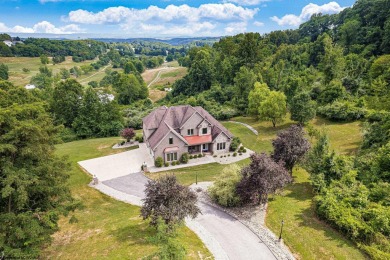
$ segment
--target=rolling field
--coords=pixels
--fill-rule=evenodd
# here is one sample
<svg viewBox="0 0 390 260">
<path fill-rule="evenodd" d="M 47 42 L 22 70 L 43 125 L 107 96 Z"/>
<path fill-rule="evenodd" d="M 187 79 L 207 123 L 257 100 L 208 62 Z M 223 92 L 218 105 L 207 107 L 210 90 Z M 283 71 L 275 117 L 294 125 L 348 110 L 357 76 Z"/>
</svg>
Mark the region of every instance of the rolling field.
<svg viewBox="0 0 390 260">
<path fill-rule="evenodd" d="M 39 72 L 39 67 L 43 66 L 40 61 L 40 57 L 0 57 L 0 63 L 3 63 L 7 65 L 9 69 L 9 81 L 16 85 L 23 86 L 30 83 L 31 78 Z M 77 63 L 72 61 L 72 57 L 68 56 L 64 62 L 54 65 L 52 63 L 45 65 L 53 71 L 53 75 L 59 73 L 60 69 L 64 68 L 68 70 L 75 66 L 80 66 L 90 64 L 96 61 L 86 61 Z M 92 80 L 100 81 L 104 76 L 104 68 L 111 68 L 112 65 L 102 68 L 98 71 L 93 71 L 87 74 L 81 76 L 76 79 L 83 85 L 87 85 L 89 81 L 94 81 Z M 23 72 L 23 68 L 29 69 L 29 72 Z"/>
</svg>

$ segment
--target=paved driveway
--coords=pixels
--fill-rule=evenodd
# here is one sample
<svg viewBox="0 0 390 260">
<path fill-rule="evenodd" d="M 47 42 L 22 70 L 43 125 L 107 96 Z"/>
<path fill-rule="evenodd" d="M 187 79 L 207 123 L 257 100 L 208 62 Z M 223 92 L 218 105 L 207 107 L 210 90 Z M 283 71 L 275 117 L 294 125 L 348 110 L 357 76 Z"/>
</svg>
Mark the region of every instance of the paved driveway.
<svg viewBox="0 0 390 260">
<path fill-rule="evenodd" d="M 271 259 L 276 259 L 272 253 L 268 248 L 255 234 L 239 221 L 222 211 L 216 208 L 202 202 L 197 202 L 202 212 L 195 220 L 191 220 L 190 228 L 200 237 L 213 253 L 216 259 L 229 259 L 242 260 Z M 127 194 L 141 198 L 144 198 L 144 186 L 148 180 L 142 173 L 136 173 L 105 181 L 104 180 L 103 184 L 121 192 Z M 108 194 L 114 196 L 119 200 L 123 200 L 125 196 L 115 193 Z M 206 233 L 200 231 L 206 229 Z M 210 245 L 210 240 L 212 243 L 211 248 Z"/>
<path fill-rule="evenodd" d="M 148 150 L 145 143 L 140 143 L 138 149 L 132 150 L 125 152 L 121 153 L 98 158 L 88 160 L 84 161 L 78 162 L 80 166 L 90 173 L 97 176 L 100 181 L 104 181 L 123 176 L 133 173 L 140 172 L 142 163 L 146 162 L 148 166 L 154 165 L 154 161 Z"/>
</svg>

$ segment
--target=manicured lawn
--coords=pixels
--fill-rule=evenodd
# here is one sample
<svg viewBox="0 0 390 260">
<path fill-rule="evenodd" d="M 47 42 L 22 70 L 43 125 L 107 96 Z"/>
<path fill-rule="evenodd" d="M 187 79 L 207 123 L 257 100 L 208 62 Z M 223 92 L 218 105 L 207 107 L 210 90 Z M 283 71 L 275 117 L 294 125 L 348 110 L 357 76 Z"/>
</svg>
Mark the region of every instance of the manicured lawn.
<svg viewBox="0 0 390 260">
<path fill-rule="evenodd" d="M 52 244 L 44 250 L 43 258 L 54 259 L 139 259 L 153 252 L 157 248 L 146 239 L 156 231 L 149 227 L 148 223 L 140 218 L 140 208 L 113 199 L 88 186 L 91 178 L 78 167 L 77 161 L 84 160 L 123 151 L 124 150 L 112 150 L 111 146 L 119 141 L 119 138 L 104 138 L 79 141 L 57 145 L 57 155 L 67 155 L 72 165 L 70 183 L 73 196 L 83 202 L 83 208 L 74 213 L 79 222 L 71 224 L 69 222 L 70 217 L 63 217 L 60 221 L 60 231 L 54 234 Z M 187 259 L 193 259 L 207 258 L 210 254 L 198 237 L 187 228 L 183 226 L 180 230 L 179 238 L 187 249 Z"/>
</svg>

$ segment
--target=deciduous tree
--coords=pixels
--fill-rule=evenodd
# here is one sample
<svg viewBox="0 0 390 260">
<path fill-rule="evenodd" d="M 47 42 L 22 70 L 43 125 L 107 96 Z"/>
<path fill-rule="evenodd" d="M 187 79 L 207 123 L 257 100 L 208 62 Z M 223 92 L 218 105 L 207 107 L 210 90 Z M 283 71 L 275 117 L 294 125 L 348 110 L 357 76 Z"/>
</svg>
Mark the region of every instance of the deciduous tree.
<svg viewBox="0 0 390 260">
<path fill-rule="evenodd" d="M 258 107 L 259 118 L 263 120 L 270 121 L 272 122 L 274 128 L 275 127 L 277 123 L 283 121 L 284 118 L 287 112 L 286 105 L 287 107 L 286 100 L 286 96 L 281 92 L 275 91 L 271 91 L 264 101 L 261 102 L 259 108 Z"/>
<path fill-rule="evenodd" d="M 156 180 L 150 180 L 146 185 L 145 193 L 146 197 L 143 200 L 144 203 L 141 209 L 141 214 L 144 219 L 151 218 L 151 225 L 156 225 L 159 218 L 161 218 L 168 225 L 174 225 L 182 222 L 187 217 L 195 218 L 200 213 L 200 209 L 196 205 L 197 198 L 195 193 L 185 186 L 178 184 L 175 175 L 169 175 Z"/>
<path fill-rule="evenodd" d="M 306 92 L 302 92 L 293 97 L 293 98 L 291 102 L 291 106 L 290 110 L 291 114 L 291 119 L 295 121 L 297 121 L 301 124 L 304 124 L 314 118 L 316 114 L 316 105 L 315 101 L 311 100 L 310 94 Z"/>
<path fill-rule="evenodd" d="M 242 169 L 242 178 L 237 187 L 237 192 L 240 197 L 242 203 L 252 203 L 256 204 L 261 203 L 265 203 L 268 199 L 268 195 L 283 187 L 292 180 L 290 175 L 287 170 L 283 167 L 283 163 L 278 163 L 264 153 L 260 154 L 255 154 L 251 155 L 251 161 L 250 165 Z"/>
<path fill-rule="evenodd" d="M 274 150 L 271 157 L 277 162 L 282 162 L 285 166 L 291 173 L 294 166 L 307 152 L 310 148 L 310 142 L 305 138 L 303 128 L 297 125 L 292 125 L 287 129 L 278 133 L 276 139 L 274 139 L 272 143 Z"/>
</svg>

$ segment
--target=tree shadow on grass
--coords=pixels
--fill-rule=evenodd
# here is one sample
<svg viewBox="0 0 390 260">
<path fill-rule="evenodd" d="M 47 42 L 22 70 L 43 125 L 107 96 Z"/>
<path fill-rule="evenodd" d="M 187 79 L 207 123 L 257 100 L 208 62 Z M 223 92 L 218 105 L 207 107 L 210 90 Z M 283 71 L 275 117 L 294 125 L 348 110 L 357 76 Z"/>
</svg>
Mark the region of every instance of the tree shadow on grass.
<svg viewBox="0 0 390 260">
<path fill-rule="evenodd" d="M 146 222 L 133 221 L 129 220 L 129 224 L 125 226 L 111 231 L 110 234 L 111 235 L 116 238 L 119 242 L 127 242 L 130 244 L 144 245 L 148 245 L 152 246 L 153 244 L 146 239 L 156 234 L 156 229 L 152 227 Z"/>
</svg>

